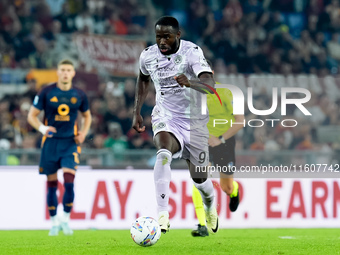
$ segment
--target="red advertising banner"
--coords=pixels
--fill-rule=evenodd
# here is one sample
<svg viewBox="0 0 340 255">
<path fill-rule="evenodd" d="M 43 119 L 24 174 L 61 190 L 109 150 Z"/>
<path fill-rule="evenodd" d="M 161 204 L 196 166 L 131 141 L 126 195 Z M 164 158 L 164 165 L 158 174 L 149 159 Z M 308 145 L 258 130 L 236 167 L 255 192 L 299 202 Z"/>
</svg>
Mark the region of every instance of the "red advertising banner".
<svg viewBox="0 0 340 255">
<path fill-rule="evenodd" d="M 78 51 L 79 59 L 86 67 L 86 69 L 90 70 L 94 68 L 98 70 L 104 70 L 115 76 L 135 76 L 138 74 L 139 66 L 139 58 L 140 54 L 146 46 L 145 41 L 137 40 L 130 40 L 107 36 L 77 34 L 73 37 L 73 41 Z"/>
</svg>

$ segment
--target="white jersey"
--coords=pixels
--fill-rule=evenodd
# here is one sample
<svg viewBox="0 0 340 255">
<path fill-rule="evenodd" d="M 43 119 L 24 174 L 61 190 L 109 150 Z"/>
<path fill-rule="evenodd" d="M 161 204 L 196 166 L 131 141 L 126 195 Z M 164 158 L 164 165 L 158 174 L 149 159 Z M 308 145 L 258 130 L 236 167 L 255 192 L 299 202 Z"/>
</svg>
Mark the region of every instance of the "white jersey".
<svg viewBox="0 0 340 255">
<path fill-rule="evenodd" d="M 201 93 L 193 89 L 185 87 L 181 87 L 173 77 L 178 76 L 181 74 L 185 74 L 189 80 L 197 80 L 200 73 L 205 72 L 213 72 L 206 61 L 202 51 L 200 47 L 193 43 L 185 40 L 180 40 L 180 47 L 176 53 L 169 55 L 163 55 L 156 44 L 153 45 L 147 48 L 141 53 L 140 60 L 140 70 L 145 75 L 150 75 L 155 86 L 156 94 L 156 105 L 153 111 L 153 117 L 157 115 L 169 120 L 173 120 L 177 119 L 181 122 L 189 122 L 187 120 L 200 120 L 201 123 L 207 123 L 209 115 L 201 115 Z"/>
</svg>

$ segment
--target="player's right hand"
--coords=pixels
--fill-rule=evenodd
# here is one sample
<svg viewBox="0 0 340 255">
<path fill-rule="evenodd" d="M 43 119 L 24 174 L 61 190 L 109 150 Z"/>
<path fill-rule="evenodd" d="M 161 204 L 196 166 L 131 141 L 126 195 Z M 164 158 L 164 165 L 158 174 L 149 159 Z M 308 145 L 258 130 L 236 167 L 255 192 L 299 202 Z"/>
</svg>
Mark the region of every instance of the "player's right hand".
<svg viewBox="0 0 340 255">
<path fill-rule="evenodd" d="M 135 114 L 133 118 L 132 127 L 139 133 L 144 132 L 145 130 L 145 126 L 143 126 L 143 117 L 139 114 Z"/>
<path fill-rule="evenodd" d="M 47 137 L 53 137 L 53 133 L 57 133 L 57 132 L 56 128 L 52 126 L 48 126 L 48 130 L 47 128 L 45 135 Z"/>
</svg>

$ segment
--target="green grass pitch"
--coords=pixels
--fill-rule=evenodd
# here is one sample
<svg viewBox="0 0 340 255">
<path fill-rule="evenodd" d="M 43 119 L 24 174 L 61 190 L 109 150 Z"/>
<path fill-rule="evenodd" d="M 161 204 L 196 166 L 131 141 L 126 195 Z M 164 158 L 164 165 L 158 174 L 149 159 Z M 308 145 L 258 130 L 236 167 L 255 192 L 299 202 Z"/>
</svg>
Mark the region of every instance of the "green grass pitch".
<svg viewBox="0 0 340 255">
<path fill-rule="evenodd" d="M 48 231 L 0 231 L 0 254 L 8 255 L 13 254 L 45 254 L 72 254 L 70 255 L 83 254 L 107 255 L 111 254 L 120 255 L 126 254 L 133 255 L 150 255 L 154 254 L 161 255 L 184 255 L 191 254 L 195 255 L 236 254 L 306 254 L 310 255 L 315 254 L 329 255 L 332 254 L 340 254 L 340 229 L 222 229 L 215 235 L 207 237 L 192 237 L 189 230 L 183 230 L 171 229 L 169 233 L 163 234 L 158 242 L 154 246 L 148 247 L 141 247 L 135 244 L 131 238 L 129 230 L 75 230 L 73 236 L 64 236 L 61 231 L 58 237 L 48 237 Z"/>
</svg>

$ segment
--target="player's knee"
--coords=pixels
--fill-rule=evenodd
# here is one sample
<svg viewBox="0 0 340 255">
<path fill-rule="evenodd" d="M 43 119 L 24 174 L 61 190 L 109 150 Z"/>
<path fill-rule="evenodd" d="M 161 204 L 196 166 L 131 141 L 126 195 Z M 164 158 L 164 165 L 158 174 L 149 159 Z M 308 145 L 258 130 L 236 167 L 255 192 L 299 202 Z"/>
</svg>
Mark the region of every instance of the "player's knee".
<svg viewBox="0 0 340 255">
<path fill-rule="evenodd" d="M 194 183 L 200 184 L 204 183 L 207 179 L 206 177 L 198 178 L 200 177 L 195 177 L 191 179 L 195 182 Z"/>
<path fill-rule="evenodd" d="M 49 182 L 58 181 L 58 178 L 57 173 L 53 173 L 55 174 L 51 174 L 47 175 L 47 181 Z"/>
<path fill-rule="evenodd" d="M 161 162 L 162 164 L 163 165 L 170 164 L 172 160 L 172 154 L 169 150 L 165 149 L 160 149 L 159 151 L 158 149 L 156 156 L 156 160 Z"/>
<path fill-rule="evenodd" d="M 63 176 L 64 178 L 64 183 L 73 183 L 74 181 L 75 175 L 67 172 L 64 172 Z"/>
<path fill-rule="evenodd" d="M 50 188 L 57 188 L 58 186 L 58 180 L 54 180 L 50 181 L 51 180 L 47 181 L 47 187 Z"/>
<path fill-rule="evenodd" d="M 71 174 L 72 173 L 65 172 L 64 175 L 64 184 L 65 192 L 64 196 L 69 197 L 69 199 L 73 200 L 74 196 L 74 181 L 75 175 Z"/>
</svg>

